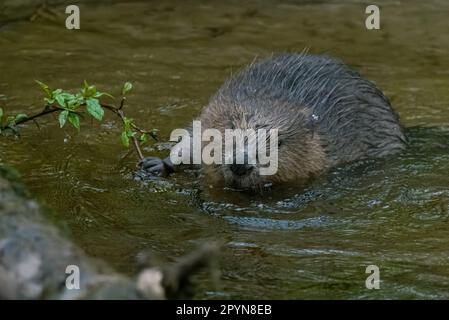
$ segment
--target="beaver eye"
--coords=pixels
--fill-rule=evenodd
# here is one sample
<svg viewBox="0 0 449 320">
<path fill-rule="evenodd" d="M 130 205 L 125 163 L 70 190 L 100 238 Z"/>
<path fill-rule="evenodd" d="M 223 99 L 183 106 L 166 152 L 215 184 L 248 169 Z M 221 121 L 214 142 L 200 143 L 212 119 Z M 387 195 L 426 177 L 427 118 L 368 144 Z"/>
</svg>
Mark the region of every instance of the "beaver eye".
<svg viewBox="0 0 449 320">
<path fill-rule="evenodd" d="M 283 143 L 283 141 L 282 140 L 278 140 L 278 147 L 280 147 Z"/>
</svg>

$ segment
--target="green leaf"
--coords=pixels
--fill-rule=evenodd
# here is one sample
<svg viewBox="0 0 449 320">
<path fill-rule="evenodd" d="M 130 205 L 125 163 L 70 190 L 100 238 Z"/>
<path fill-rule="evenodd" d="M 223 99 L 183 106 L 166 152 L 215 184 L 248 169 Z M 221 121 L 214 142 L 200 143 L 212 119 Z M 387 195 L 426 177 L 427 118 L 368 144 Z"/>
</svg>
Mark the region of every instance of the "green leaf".
<svg viewBox="0 0 449 320">
<path fill-rule="evenodd" d="M 76 96 L 75 95 L 68 92 L 61 92 L 60 95 L 64 97 L 65 100 L 72 100 L 76 99 Z"/>
<path fill-rule="evenodd" d="M 0 123 L 2 119 L 2 118 L 4 114 L 2 107 L 1 109 L 0 107 Z"/>
<path fill-rule="evenodd" d="M 63 93 L 63 90 L 61 89 L 57 89 L 51 92 L 52 96 L 55 96 Z"/>
<path fill-rule="evenodd" d="M 44 102 L 45 100 L 48 104 L 52 104 L 56 101 L 52 98 L 44 98 Z"/>
<path fill-rule="evenodd" d="M 24 119 L 28 118 L 29 117 L 25 114 L 21 113 L 16 115 L 14 120 L 16 123 Z"/>
<path fill-rule="evenodd" d="M 132 90 L 133 86 L 130 82 L 125 82 L 125 83 L 122 88 L 122 95 L 124 96 L 129 92 Z"/>
<path fill-rule="evenodd" d="M 104 115 L 104 111 L 99 102 L 98 99 L 92 98 L 90 98 L 86 100 L 87 110 L 87 112 L 89 112 L 91 116 L 100 121 L 102 120 Z"/>
<path fill-rule="evenodd" d="M 98 98 L 104 95 L 105 96 L 109 97 L 113 99 L 115 99 L 115 97 L 110 94 L 105 92 L 101 92 L 97 91 L 97 92 L 94 96 L 94 98 Z"/>
<path fill-rule="evenodd" d="M 61 94 L 59 94 L 54 97 L 58 103 L 62 108 L 66 108 L 67 107 L 65 103 L 65 99 L 63 95 Z"/>
<path fill-rule="evenodd" d="M 148 141 L 148 134 L 146 133 L 142 134 L 140 137 L 140 141 L 144 143 Z"/>
<path fill-rule="evenodd" d="M 74 101 L 76 101 L 76 106 L 78 107 L 84 104 L 85 104 L 85 98 L 81 95 L 83 94 L 77 93 L 74 97 Z"/>
<path fill-rule="evenodd" d="M 69 111 L 67 110 L 63 110 L 65 111 L 60 112 L 58 119 L 59 120 L 60 128 L 62 128 L 65 124 L 67 120 L 69 113 Z"/>
<path fill-rule="evenodd" d="M 38 80 L 35 80 L 35 81 L 42 89 L 47 95 L 50 99 L 51 95 L 51 91 L 50 87 L 46 84 Z"/>
<path fill-rule="evenodd" d="M 121 140 L 124 147 L 128 148 L 129 146 L 129 138 L 126 131 L 123 131 L 121 135 Z"/>
<path fill-rule="evenodd" d="M 128 118 L 124 117 L 123 119 L 124 123 L 124 129 L 125 131 L 129 131 L 131 127 L 131 125 L 133 121 L 133 119 Z"/>
<path fill-rule="evenodd" d="M 87 83 L 87 81 L 84 81 L 83 88 L 81 91 L 82 95 L 86 98 L 90 97 L 94 97 L 96 95 L 97 91 L 96 87 Z"/>
<path fill-rule="evenodd" d="M 89 96 L 93 96 L 95 95 L 97 91 L 96 87 L 92 85 L 91 87 L 90 85 L 87 89 L 87 95 Z"/>
<path fill-rule="evenodd" d="M 67 108 L 70 110 L 75 110 L 80 106 L 80 102 L 76 99 L 72 99 L 67 101 Z"/>
<path fill-rule="evenodd" d="M 14 116 L 13 118 L 13 116 L 9 116 L 6 118 L 6 122 L 7 126 L 15 126 Z"/>
<path fill-rule="evenodd" d="M 73 112 L 69 112 L 68 119 L 71 124 L 77 129 L 80 130 L 80 120 L 79 115 Z"/>
</svg>

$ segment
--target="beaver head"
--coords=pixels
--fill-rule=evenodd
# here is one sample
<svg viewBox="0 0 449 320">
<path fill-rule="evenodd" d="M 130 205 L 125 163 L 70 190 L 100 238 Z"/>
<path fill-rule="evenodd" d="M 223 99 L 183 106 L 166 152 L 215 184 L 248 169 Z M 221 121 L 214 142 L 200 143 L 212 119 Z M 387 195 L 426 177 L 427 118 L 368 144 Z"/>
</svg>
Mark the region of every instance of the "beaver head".
<svg viewBox="0 0 449 320">
<path fill-rule="evenodd" d="M 207 181 L 216 184 L 221 182 L 225 185 L 239 189 L 263 190 L 265 188 L 278 183 L 304 181 L 321 172 L 327 167 L 325 155 L 319 135 L 313 128 L 313 116 L 307 108 L 275 100 L 265 99 L 250 99 L 236 103 L 231 99 L 226 99 L 226 96 L 216 96 L 202 111 L 200 118 L 203 130 L 209 128 L 218 129 L 224 138 L 226 129 L 243 130 L 253 129 L 256 134 L 259 129 L 264 129 L 268 132 L 272 129 L 278 129 L 277 150 L 278 154 L 277 161 L 277 169 L 273 174 L 263 175 L 260 170 L 267 165 L 262 163 L 257 156 L 254 163 L 250 163 L 248 157 L 244 157 L 244 163 L 225 163 L 224 158 L 229 157 L 223 141 L 223 159 L 222 164 L 203 165 L 204 171 Z M 267 133 L 266 154 L 270 154 L 270 135 Z M 246 142 L 258 138 L 251 135 L 245 136 Z M 246 149 L 249 144 L 245 144 Z"/>
</svg>

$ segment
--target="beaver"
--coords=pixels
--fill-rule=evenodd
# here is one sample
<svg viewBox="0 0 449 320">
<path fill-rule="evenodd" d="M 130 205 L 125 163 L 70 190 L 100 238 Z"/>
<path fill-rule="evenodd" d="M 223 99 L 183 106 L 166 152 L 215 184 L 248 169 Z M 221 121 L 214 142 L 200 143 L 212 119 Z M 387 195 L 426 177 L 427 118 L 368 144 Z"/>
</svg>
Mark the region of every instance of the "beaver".
<svg viewBox="0 0 449 320">
<path fill-rule="evenodd" d="M 274 175 L 260 175 L 260 164 L 224 164 L 202 165 L 208 184 L 222 183 L 239 189 L 257 189 L 282 183 L 300 181 L 307 181 L 338 165 L 363 159 L 384 157 L 402 151 L 407 143 L 403 128 L 387 97 L 376 86 L 339 60 L 326 55 L 303 54 L 282 54 L 254 62 L 226 81 L 211 98 L 199 117 L 203 129 L 215 128 L 221 131 L 227 128 L 236 129 L 278 128 L 278 169 Z M 163 160 L 156 157 L 148 157 L 139 162 L 142 169 L 153 175 L 164 175 L 172 173 L 175 167 L 169 157 Z"/>
</svg>

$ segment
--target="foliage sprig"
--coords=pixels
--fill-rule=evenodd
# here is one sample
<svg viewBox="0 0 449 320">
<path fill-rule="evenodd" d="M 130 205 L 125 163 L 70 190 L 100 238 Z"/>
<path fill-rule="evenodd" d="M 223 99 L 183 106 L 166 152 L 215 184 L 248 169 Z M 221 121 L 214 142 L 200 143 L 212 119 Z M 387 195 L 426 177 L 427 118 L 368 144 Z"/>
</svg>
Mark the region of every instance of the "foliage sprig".
<svg viewBox="0 0 449 320">
<path fill-rule="evenodd" d="M 78 92 L 74 93 L 69 92 L 62 89 L 53 89 L 48 85 L 40 81 L 36 80 L 36 82 L 45 93 L 44 101 L 45 105 L 42 111 L 30 116 L 22 113 L 6 116 L 3 109 L 0 107 L 0 134 L 8 129 L 18 134 L 19 125 L 33 120 L 38 125 L 36 119 L 51 113 L 58 113 L 58 122 L 61 129 L 68 123 L 72 125 L 76 130 L 80 131 L 83 115 L 87 114 L 94 119 L 98 121 L 103 121 L 106 109 L 107 110 L 118 116 L 122 122 L 123 128 L 121 135 L 121 143 L 128 148 L 131 141 L 140 159 L 144 157 L 140 146 L 148 141 L 149 136 L 157 141 L 157 129 L 148 130 L 144 130 L 137 126 L 132 118 L 126 117 L 123 111 L 127 94 L 133 89 L 133 85 L 129 82 L 125 82 L 121 90 L 121 98 L 119 107 L 109 104 L 101 103 L 100 98 L 104 96 L 115 99 L 111 94 L 99 91 L 94 85 L 90 85 L 87 81 L 83 82 L 82 86 Z"/>
</svg>

